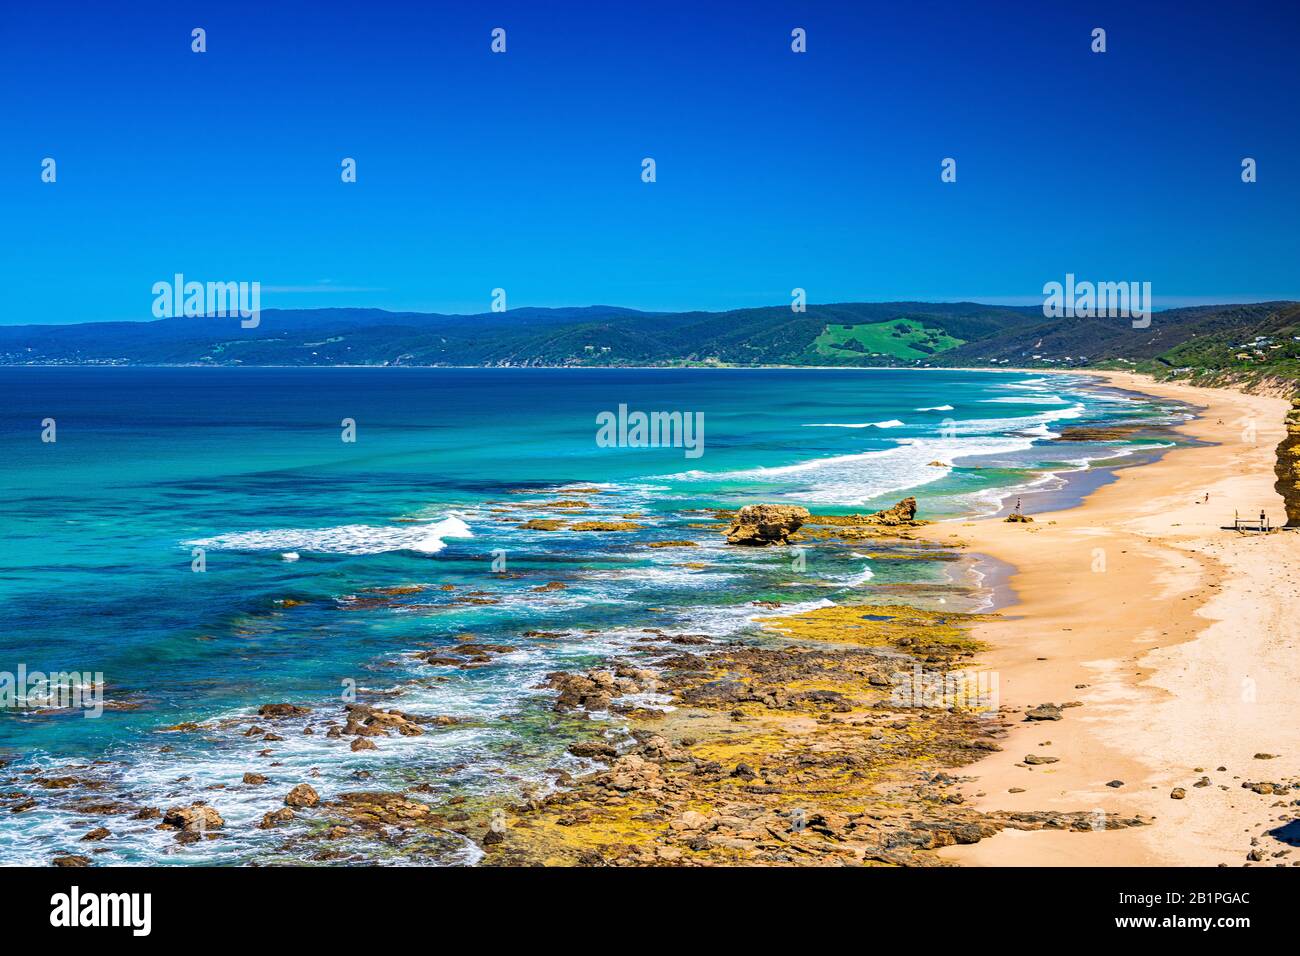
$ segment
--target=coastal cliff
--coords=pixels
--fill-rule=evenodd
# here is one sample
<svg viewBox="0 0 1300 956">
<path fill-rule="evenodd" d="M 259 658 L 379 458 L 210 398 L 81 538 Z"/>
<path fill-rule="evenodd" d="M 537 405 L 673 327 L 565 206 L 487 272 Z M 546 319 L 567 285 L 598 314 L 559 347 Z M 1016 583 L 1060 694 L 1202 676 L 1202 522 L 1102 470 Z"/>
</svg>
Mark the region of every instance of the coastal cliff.
<svg viewBox="0 0 1300 956">
<path fill-rule="evenodd" d="M 1278 479 L 1273 487 L 1283 499 L 1287 516 L 1286 527 L 1300 527 L 1300 398 L 1293 398 L 1290 409 L 1286 417 L 1286 436 L 1277 447 L 1277 456 L 1274 469 Z"/>
</svg>

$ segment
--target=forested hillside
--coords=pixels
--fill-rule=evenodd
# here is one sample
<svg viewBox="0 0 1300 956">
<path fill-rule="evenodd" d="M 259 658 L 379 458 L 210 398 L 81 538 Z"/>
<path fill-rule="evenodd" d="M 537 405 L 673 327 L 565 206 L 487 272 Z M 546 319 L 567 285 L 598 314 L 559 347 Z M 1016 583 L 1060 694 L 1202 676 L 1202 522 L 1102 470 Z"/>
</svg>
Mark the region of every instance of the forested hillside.
<svg viewBox="0 0 1300 956">
<path fill-rule="evenodd" d="M 1135 330 L 1128 319 L 1044 318 L 1041 308 L 954 303 L 901 302 L 809 305 L 803 313 L 784 306 L 717 312 L 652 313 L 607 306 L 555 309 L 528 308 L 475 315 L 389 312 L 375 309 L 265 310 L 256 328 L 243 328 L 238 318 L 192 317 L 140 322 L 0 326 L 0 364 L 496 366 L 760 365 L 1073 367 L 1113 365 L 1168 372 L 1183 369 L 1300 375 L 1300 304 L 1289 302 L 1185 308 L 1153 313 L 1149 327 Z"/>
</svg>

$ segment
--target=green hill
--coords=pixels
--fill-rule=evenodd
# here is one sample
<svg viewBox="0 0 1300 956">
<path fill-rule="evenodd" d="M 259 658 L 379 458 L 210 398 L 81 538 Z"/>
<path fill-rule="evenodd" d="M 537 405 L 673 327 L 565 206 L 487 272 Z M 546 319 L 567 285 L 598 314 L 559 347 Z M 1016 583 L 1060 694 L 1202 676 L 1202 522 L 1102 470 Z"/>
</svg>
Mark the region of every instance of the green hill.
<svg viewBox="0 0 1300 956">
<path fill-rule="evenodd" d="M 1173 375 L 1203 374 L 1300 377 L 1300 303 L 1287 302 L 1195 307 L 1153 313 L 1148 329 L 1134 329 L 1128 319 L 1045 319 L 1040 308 L 956 303 L 899 302 L 810 305 L 804 313 L 782 306 L 715 312 L 650 313 L 608 306 L 556 309 L 523 309 L 474 315 L 397 313 L 374 309 L 265 310 L 256 329 L 243 329 L 237 318 L 197 317 L 141 322 L 0 326 L 0 364 L 43 364 L 488 366 L 777 365 L 1036 367 L 1126 367 Z"/>
<path fill-rule="evenodd" d="M 830 324 L 813 341 L 811 352 L 825 358 L 842 359 L 846 351 L 860 355 L 920 360 L 963 344 L 962 340 L 952 337 L 939 325 L 926 325 L 917 320 L 897 319 L 891 321 L 848 325 Z"/>
</svg>

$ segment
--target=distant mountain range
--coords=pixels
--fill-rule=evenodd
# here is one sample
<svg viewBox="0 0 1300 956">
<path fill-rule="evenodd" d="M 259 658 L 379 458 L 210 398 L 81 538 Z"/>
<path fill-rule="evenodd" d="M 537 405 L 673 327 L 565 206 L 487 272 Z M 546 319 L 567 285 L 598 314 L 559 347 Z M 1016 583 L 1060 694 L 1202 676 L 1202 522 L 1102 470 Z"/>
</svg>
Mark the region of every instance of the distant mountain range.
<svg viewBox="0 0 1300 956">
<path fill-rule="evenodd" d="M 473 315 L 395 312 L 373 309 L 264 310 L 257 328 L 243 329 L 238 318 L 190 317 L 141 322 L 0 326 L 0 365 L 61 364 L 304 366 L 687 366 L 829 365 L 836 366 L 1040 366 L 1077 367 L 1121 364 L 1147 369 L 1266 370 L 1270 373 L 1300 378 L 1300 302 L 1282 302 L 1185 308 L 1153 313 L 1149 328 L 1134 329 L 1129 319 L 1044 318 L 1041 307 L 1009 307 L 962 303 L 899 302 L 810 305 L 800 314 L 785 306 L 714 312 L 644 312 L 617 307 L 531 308 Z"/>
</svg>

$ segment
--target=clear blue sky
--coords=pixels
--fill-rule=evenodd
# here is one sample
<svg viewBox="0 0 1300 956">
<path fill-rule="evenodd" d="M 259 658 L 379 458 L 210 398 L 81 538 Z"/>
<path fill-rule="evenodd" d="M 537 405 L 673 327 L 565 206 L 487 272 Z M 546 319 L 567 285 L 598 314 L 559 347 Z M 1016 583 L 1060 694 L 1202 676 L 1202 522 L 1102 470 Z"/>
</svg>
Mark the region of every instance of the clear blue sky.
<svg viewBox="0 0 1300 956">
<path fill-rule="evenodd" d="M 827 2 L 476 3 L 171 2 L 7 4 L 0 36 L 0 239 L 1 323 L 150 318 L 151 285 L 182 271 L 188 279 L 261 281 L 264 308 L 344 306 L 463 312 L 486 311 L 493 287 L 505 287 L 511 307 L 604 303 L 651 309 L 724 308 L 788 302 L 791 287 L 806 287 L 810 302 L 906 299 L 1040 302 L 1043 282 L 1064 277 L 1151 281 L 1158 305 L 1300 296 L 1299 5 L 1292 3 Z M 341 158 L 357 159 L 359 182 L 340 183 Z M 807 28 L 808 53 L 790 52 L 791 28 Z M 508 53 L 490 53 L 490 30 L 507 29 Z M 940 183 L 942 158 L 958 160 L 958 183 Z M 1241 183 L 1240 161 L 1257 158 L 1259 182 Z M 191 28 L 207 29 L 208 53 L 191 53 Z M 40 161 L 56 158 L 58 183 L 40 183 Z M 1108 30 L 1108 53 L 1091 53 L 1091 29 Z M 641 159 L 655 157 L 659 182 L 641 183 Z"/>
</svg>

